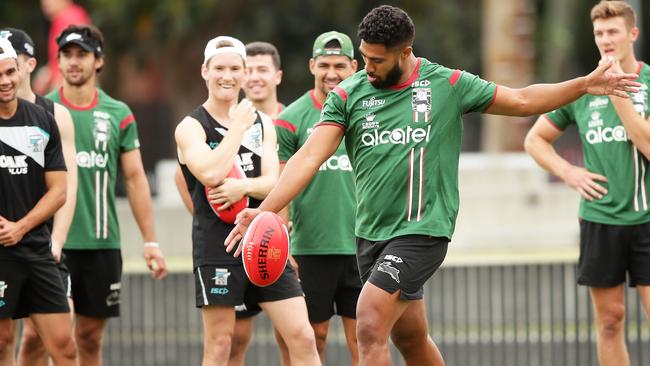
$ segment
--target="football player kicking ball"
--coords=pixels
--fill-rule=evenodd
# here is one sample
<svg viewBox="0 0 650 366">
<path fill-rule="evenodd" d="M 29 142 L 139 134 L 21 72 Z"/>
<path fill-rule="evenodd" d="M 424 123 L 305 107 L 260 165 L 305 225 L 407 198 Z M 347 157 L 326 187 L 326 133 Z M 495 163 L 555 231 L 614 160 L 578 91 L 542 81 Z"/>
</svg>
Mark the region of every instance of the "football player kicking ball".
<svg viewBox="0 0 650 366">
<path fill-rule="evenodd" d="M 315 332 L 318 351 L 322 361 L 324 357 L 330 317 L 335 314 L 340 314 L 353 366 L 358 364 L 358 353 L 356 337 L 356 306 L 361 286 L 355 255 L 354 218 L 355 213 L 354 180 L 352 170 L 343 142 L 332 157 L 321 167 L 305 190 L 293 200 L 290 206 L 290 214 L 293 225 L 292 236 L 292 253 L 298 265 L 301 283 L 306 299 L 310 321 Z M 352 42 L 347 35 L 336 32 L 328 32 L 321 35 L 315 40 L 309 66 L 311 72 L 314 76 L 314 88 L 287 107 L 275 121 L 282 170 L 286 161 L 305 143 L 319 120 L 322 107 L 328 93 L 343 80 L 351 76 L 357 69 Z"/>
<path fill-rule="evenodd" d="M 237 225 L 225 242 L 228 252 L 233 250 L 252 219 L 263 210 L 278 212 L 304 188 L 323 163 L 337 150 L 343 138 L 354 170 L 357 202 L 356 227 L 358 265 L 364 285 L 357 306 L 357 334 L 361 366 L 381 366 L 390 364 L 389 335 L 408 365 L 444 365 L 442 356 L 429 335 L 423 296 L 423 285 L 443 262 L 453 231 L 459 204 L 457 181 L 463 114 L 474 111 L 510 115 L 531 115 L 553 110 L 587 93 L 626 96 L 625 92 L 639 84 L 632 81 L 637 75 L 611 72 L 611 63 L 600 66 L 587 76 L 556 84 L 540 84 L 518 89 L 495 85 L 466 72 L 450 69 L 415 56 L 413 52 L 414 24 L 402 9 L 385 5 L 373 9 L 359 25 L 358 34 L 361 40 L 359 49 L 365 63 L 365 69 L 342 82 L 328 97 L 324 105 L 320 122 L 306 143 L 287 163 L 278 183 L 257 210 L 248 209 L 239 214 Z M 240 246 L 233 254 L 239 255 Z"/>
<path fill-rule="evenodd" d="M 585 96 L 572 103 L 540 117 L 526 137 L 525 149 L 544 168 L 563 179 L 565 183 L 581 194 L 583 199 L 580 206 L 580 255 L 578 263 L 578 284 L 588 286 L 594 307 L 597 330 L 597 347 L 600 364 L 622 366 L 630 364 L 625 338 L 625 284 L 627 276 L 630 286 L 636 287 L 642 301 L 646 315 L 650 315 L 650 212 L 647 194 L 650 184 L 648 177 L 650 150 L 650 136 L 648 90 L 650 83 L 650 69 L 648 64 L 637 61 L 634 52 L 634 44 L 639 35 L 634 9 L 625 1 L 603 1 L 593 7 L 591 13 L 595 42 L 604 61 L 612 56 L 623 71 L 638 72 L 643 87 L 629 99 L 614 97 Z M 570 124 L 576 124 L 581 138 L 585 167 L 574 166 L 557 154 L 551 144 Z"/>
<path fill-rule="evenodd" d="M 276 283 L 264 288 L 255 286 L 248 280 L 241 261 L 228 254 L 223 247 L 215 244 L 223 241 L 234 225 L 221 221 L 212 210 L 211 204 L 219 204 L 226 208 L 246 195 L 250 198 L 250 205 L 256 207 L 277 181 L 278 167 L 275 133 L 272 122 L 267 116 L 256 112 L 251 102 L 246 99 L 237 104 L 239 94 L 245 71 L 246 54 L 244 45 L 237 39 L 222 36 L 212 40 L 206 45 L 201 73 L 207 84 L 209 98 L 177 126 L 175 134 L 179 162 L 193 202 L 193 219 L 192 238 L 197 307 L 201 309 L 204 327 L 204 346 L 203 365 L 224 365 L 228 363 L 235 320 L 235 306 L 245 303 L 258 303 L 271 319 L 275 327 L 287 342 L 292 365 L 320 365 L 316 349 L 313 331 L 309 325 L 306 306 L 298 280 L 291 266 L 287 266 L 284 273 Z M 247 179 L 224 179 L 234 164 L 238 164 L 246 174 Z M 210 187 L 208 202 L 204 187 Z"/>
</svg>

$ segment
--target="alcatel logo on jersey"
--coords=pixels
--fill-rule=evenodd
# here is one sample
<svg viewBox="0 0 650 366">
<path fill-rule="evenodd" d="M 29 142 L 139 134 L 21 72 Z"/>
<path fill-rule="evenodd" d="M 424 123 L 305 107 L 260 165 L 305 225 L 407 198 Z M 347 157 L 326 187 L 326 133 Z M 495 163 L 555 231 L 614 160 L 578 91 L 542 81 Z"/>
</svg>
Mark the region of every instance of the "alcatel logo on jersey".
<svg viewBox="0 0 650 366">
<path fill-rule="evenodd" d="M 389 131 L 384 131 L 374 130 L 370 132 L 366 132 L 361 136 L 361 140 L 364 145 L 371 147 L 386 144 L 406 145 L 412 143 L 418 143 L 424 141 L 428 142 L 430 138 L 430 124 L 425 128 L 413 128 L 408 125 L 406 129 L 400 128 Z"/>
<path fill-rule="evenodd" d="M 94 151 L 89 152 L 81 151 L 76 154 L 76 159 L 78 167 L 85 168 L 106 168 L 108 160 L 108 153 L 99 154 Z"/>
<path fill-rule="evenodd" d="M 331 156 L 327 161 L 323 163 L 319 169 L 319 171 L 330 171 L 337 170 L 348 171 L 352 171 L 351 164 L 348 155 L 343 155 L 339 156 Z"/>
<path fill-rule="evenodd" d="M 366 109 L 371 108 L 379 107 L 384 105 L 386 100 L 382 99 L 376 99 L 374 96 L 369 99 L 362 102 L 362 108 Z"/>
<path fill-rule="evenodd" d="M 615 141 L 620 142 L 624 142 L 628 141 L 628 137 L 627 132 L 624 127 L 619 125 L 620 126 L 601 128 L 603 127 L 597 127 L 599 128 L 589 130 L 585 135 L 585 138 L 590 145 L 599 144 L 605 142 L 610 142 Z"/>
<path fill-rule="evenodd" d="M 19 175 L 28 173 L 28 165 L 26 161 L 27 157 L 26 155 L 9 156 L 7 155 L 0 155 L 0 168 L 4 168 L 8 169 L 9 173 L 13 175 Z"/>
</svg>

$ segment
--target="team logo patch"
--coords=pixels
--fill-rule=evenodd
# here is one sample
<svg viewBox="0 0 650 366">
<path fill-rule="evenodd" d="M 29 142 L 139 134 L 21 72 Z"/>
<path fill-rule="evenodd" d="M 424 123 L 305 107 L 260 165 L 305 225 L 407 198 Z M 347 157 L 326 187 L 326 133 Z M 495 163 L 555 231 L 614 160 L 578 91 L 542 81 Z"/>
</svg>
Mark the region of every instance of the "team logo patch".
<svg viewBox="0 0 650 366">
<path fill-rule="evenodd" d="M 215 270 L 215 276 L 211 279 L 215 281 L 215 285 L 218 286 L 227 286 L 228 284 L 228 279 L 231 274 L 227 269 L 217 268 Z"/>
<path fill-rule="evenodd" d="M 29 138 L 29 143 L 32 148 L 32 152 L 42 152 L 43 150 L 44 143 L 44 139 L 42 135 L 34 134 L 36 135 L 30 135 Z"/>
<path fill-rule="evenodd" d="M 380 271 L 388 274 L 398 283 L 400 283 L 399 275 L 400 271 L 392 266 L 391 262 L 387 261 L 384 261 L 378 265 L 378 271 Z"/>
<path fill-rule="evenodd" d="M 108 142 L 110 139 L 110 116 L 108 113 L 100 111 L 93 111 L 94 123 L 94 131 L 93 131 L 95 142 L 95 149 L 97 150 L 106 151 L 108 146 Z"/>
<path fill-rule="evenodd" d="M 5 291 L 8 287 L 8 286 L 5 281 L 0 281 L 0 298 L 4 298 L 4 295 Z"/>
<path fill-rule="evenodd" d="M 412 88 L 412 99 L 413 121 L 416 122 L 428 122 L 430 117 L 430 112 L 432 108 L 431 103 L 431 88 Z"/>
<path fill-rule="evenodd" d="M 109 285 L 110 292 L 105 301 L 107 306 L 114 306 L 119 304 L 120 302 L 121 288 L 121 282 L 117 282 L 119 283 L 113 283 Z"/>
</svg>

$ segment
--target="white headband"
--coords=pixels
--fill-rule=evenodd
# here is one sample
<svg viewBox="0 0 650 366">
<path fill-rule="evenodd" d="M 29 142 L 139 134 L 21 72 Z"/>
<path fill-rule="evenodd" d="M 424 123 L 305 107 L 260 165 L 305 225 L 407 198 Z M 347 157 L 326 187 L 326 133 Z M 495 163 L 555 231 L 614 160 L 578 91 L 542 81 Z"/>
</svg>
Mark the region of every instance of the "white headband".
<svg viewBox="0 0 650 366">
<path fill-rule="evenodd" d="M 2 60 L 12 58 L 17 59 L 17 55 L 15 50 L 10 42 L 7 38 L 0 38 L 0 60 Z"/>
<path fill-rule="evenodd" d="M 209 59 L 218 54 L 229 53 L 235 53 L 242 57 L 243 60 L 246 61 L 246 50 L 244 44 L 240 41 L 232 37 L 224 36 L 219 36 L 209 41 L 206 46 L 204 52 L 204 64 L 208 64 Z M 216 47 L 221 43 L 229 43 L 233 45 L 231 46 Z"/>
</svg>

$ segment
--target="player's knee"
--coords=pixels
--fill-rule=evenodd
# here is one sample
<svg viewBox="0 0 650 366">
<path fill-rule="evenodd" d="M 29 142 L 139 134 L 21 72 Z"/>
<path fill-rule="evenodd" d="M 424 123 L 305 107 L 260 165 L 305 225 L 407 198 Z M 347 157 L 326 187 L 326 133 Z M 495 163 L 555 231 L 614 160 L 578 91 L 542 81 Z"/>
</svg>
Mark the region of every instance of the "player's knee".
<svg viewBox="0 0 650 366">
<path fill-rule="evenodd" d="M 236 334 L 232 336 L 231 343 L 231 347 L 230 358 L 237 358 L 244 353 L 250 341 L 251 335 L 247 333 L 245 334 Z"/>
<path fill-rule="evenodd" d="M 598 316 L 598 326 L 599 332 L 602 337 L 611 338 L 619 336 L 623 331 L 624 327 L 625 313 L 625 309 L 623 304 L 618 305 L 611 305 L 604 311 Z"/>
<path fill-rule="evenodd" d="M 21 352 L 29 354 L 45 353 L 45 347 L 41 339 L 38 334 L 33 327 L 24 327 L 21 342 Z"/>
<path fill-rule="evenodd" d="M 78 347 L 88 353 L 95 353 L 100 351 L 103 335 L 103 328 L 99 327 L 83 327 L 81 328 L 77 328 L 76 333 L 76 338 L 78 343 Z"/>
<path fill-rule="evenodd" d="M 15 347 L 15 331 L 10 331 L 6 332 L 0 332 L 0 362 L 5 358 L 7 354 L 12 354 Z"/>
<path fill-rule="evenodd" d="M 357 332 L 356 332 L 358 344 L 361 347 L 369 347 L 373 345 L 383 343 L 387 341 L 387 335 L 382 334 L 381 328 L 378 322 L 373 320 L 373 317 L 358 317 L 357 320 Z"/>
<path fill-rule="evenodd" d="M 408 351 L 418 349 L 424 345 L 428 342 L 428 334 L 420 334 L 420 332 L 414 332 L 410 333 L 402 332 L 400 333 L 395 333 L 391 335 L 391 339 L 395 345 L 403 354 L 408 353 Z"/>
<path fill-rule="evenodd" d="M 309 324 L 303 325 L 305 326 L 296 327 L 290 331 L 288 335 L 284 339 L 289 349 L 290 353 L 298 352 L 301 353 L 310 353 L 316 350 L 316 342 L 313 328 Z"/>
<path fill-rule="evenodd" d="M 55 362 L 62 359 L 65 360 L 75 360 L 77 352 L 77 347 L 74 339 L 70 333 L 61 333 L 53 337 L 51 343 L 53 348 L 47 352 L 52 356 Z"/>
<path fill-rule="evenodd" d="M 213 361 L 218 362 L 222 362 L 228 359 L 230 355 L 232 344 L 233 346 L 232 338 L 231 334 L 219 333 L 207 336 L 206 334 L 205 338 L 204 353 L 206 358 Z"/>
</svg>

